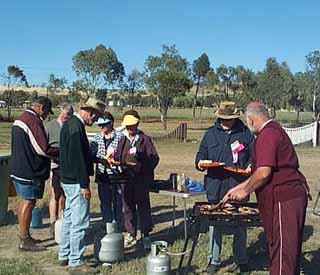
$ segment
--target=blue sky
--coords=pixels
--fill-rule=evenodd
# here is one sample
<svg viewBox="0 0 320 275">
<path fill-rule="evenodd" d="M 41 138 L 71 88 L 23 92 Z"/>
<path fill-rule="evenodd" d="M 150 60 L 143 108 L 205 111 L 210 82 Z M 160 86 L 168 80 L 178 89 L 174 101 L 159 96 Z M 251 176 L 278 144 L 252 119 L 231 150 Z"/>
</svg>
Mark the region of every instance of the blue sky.
<svg viewBox="0 0 320 275">
<path fill-rule="evenodd" d="M 316 0 L 303 1 L 299 0 L 270 0 L 266 1 L 240 0 L 221 1 L 213 0 L 157 0 L 125 0 L 121 1 L 93 0 L 63 0 L 47 1 L 39 0 L 21 1 L 1 1 L 0 30 L 0 74 L 6 73 L 6 66 L 13 64 L 22 67 L 31 83 L 47 82 L 50 72 L 59 77 L 63 76 L 71 81 L 77 78 L 72 69 L 72 57 L 80 50 L 92 48 L 101 43 L 113 47 L 128 73 L 134 68 L 143 69 L 145 59 L 150 55 L 159 55 L 163 44 L 176 45 L 181 55 L 191 62 L 206 51 L 214 68 L 221 64 L 236 66 L 240 64 L 255 70 L 262 70 L 268 57 L 276 57 L 280 62 L 286 61 L 293 72 L 305 70 L 305 55 L 312 50 L 320 49 L 320 1 Z"/>
</svg>

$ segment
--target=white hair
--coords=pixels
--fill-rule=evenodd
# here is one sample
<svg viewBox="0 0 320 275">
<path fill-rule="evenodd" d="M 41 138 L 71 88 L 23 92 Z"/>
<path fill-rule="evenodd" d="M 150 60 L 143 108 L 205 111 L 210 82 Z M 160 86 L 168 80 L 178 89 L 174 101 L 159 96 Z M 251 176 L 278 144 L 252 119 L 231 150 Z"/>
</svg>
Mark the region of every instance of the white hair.
<svg viewBox="0 0 320 275">
<path fill-rule="evenodd" d="M 69 103 L 62 103 L 60 107 L 60 111 L 62 112 L 69 113 L 67 114 L 72 115 L 74 111 L 73 106 Z"/>
<path fill-rule="evenodd" d="M 270 115 L 268 110 L 266 106 L 262 103 L 257 102 L 253 102 L 248 105 L 246 109 L 246 116 L 263 116 L 267 118 L 270 118 Z"/>
</svg>

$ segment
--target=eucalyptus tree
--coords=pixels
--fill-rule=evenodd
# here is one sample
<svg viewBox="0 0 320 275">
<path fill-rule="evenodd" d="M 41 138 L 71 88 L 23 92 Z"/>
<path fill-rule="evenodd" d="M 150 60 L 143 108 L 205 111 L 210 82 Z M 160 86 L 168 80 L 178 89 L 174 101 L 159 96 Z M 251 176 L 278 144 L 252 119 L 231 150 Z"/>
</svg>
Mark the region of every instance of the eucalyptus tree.
<svg viewBox="0 0 320 275">
<path fill-rule="evenodd" d="M 319 118 L 320 108 L 319 104 L 320 98 L 320 51 L 316 50 L 311 52 L 306 56 L 307 70 L 307 72 L 310 76 L 310 78 L 312 82 L 312 108 L 314 120 L 318 120 Z"/>
<path fill-rule="evenodd" d="M 7 118 L 9 122 L 11 118 L 12 109 L 12 105 L 14 100 L 15 95 L 14 92 L 14 86 L 18 85 L 19 84 L 23 84 L 28 87 L 28 82 L 23 70 L 17 66 L 15 65 L 9 65 L 7 68 L 7 73 L 1 76 L 6 80 L 6 82 L 7 90 L 5 94 L 6 96 L 5 98 L 7 110 Z"/>
<path fill-rule="evenodd" d="M 106 88 L 110 86 L 113 87 L 117 84 L 121 83 L 125 72 L 123 64 L 119 61 L 117 56 L 115 52 L 111 47 L 107 48 L 101 44 L 94 49 L 82 50 L 75 54 L 72 60 L 73 62 L 73 69 L 84 85 L 88 90 L 87 92 L 90 94 L 95 94 L 98 88 Z"/>
<path fill-rule="evenodd" d="M 204 79 L 207 73 L 210 69 L 210 62 L 207 54 L 205 53 L 203 53 L 198 59 L 194 60 L 192 67 L 193 75 L 196 82 L 196 89 L 193 104 L 193 118 L 195 118 L 196 107 L 197 103 L 197 98 L 201 81 Z"/>
<path fill-rule="evenodd" d="M 124 91 L 126 91 L 129 95 L 130 100 L 129 101 L 133 110 L 135 102 L 134 100 L 134 96 L 139 90 L 140 89 L 144 87 L 144 73 L 136 69 L 133 69 L 130 74 L 126 76 L 123 85 Z"/>
<path fill-rule="evenodd" d="M 149 56 L 145 62 L 145 85 L 157 96 L 159 109 L 164 129 L 167 129 L 167 114 L 169 107 L 173 104 L 173 99 L 189 90 L 192 86 L 192 82 L 190 79 L 190 72 L 187 60 L 180 55 L 175 45 L 169 46 L 164 45 L 162 48 L 162 53 L 158 56 Z"/>
</svg>

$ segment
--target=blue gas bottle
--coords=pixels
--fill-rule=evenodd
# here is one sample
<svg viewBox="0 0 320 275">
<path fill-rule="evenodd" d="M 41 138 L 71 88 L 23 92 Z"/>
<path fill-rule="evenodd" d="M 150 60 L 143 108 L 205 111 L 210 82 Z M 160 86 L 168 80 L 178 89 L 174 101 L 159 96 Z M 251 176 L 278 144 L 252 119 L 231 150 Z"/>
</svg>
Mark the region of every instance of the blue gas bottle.
<svg viewBox="0 0 320 275">
<path fill-rule="evenodd" d="M 41 228 L 42 226 L 42 213 L 41 208 L 35 207 L 34 207 L 32 211 L 32 215 L 31 226 L 33 228 Z"/>
</svg>

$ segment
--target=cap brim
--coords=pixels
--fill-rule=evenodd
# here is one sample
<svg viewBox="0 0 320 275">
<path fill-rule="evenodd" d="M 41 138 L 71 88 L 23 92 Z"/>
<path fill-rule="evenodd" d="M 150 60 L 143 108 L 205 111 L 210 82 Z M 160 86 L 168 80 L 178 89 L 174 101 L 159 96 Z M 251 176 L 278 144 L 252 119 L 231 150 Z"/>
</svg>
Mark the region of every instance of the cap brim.
<svg viewBox="0 0 320 275">
<path fill-rule="evenodd" d="M 97 125 L 104 125 L 111 124 L 112 121 L 110 120 L 104 120 L 106 121 L 101 122 L 103 121 L 99 122 L 98 121 L 94 123 Z"/>
<path fill-rule="evenodd" d="M 240 118 L 240 115 L 216 115 L 217 118 L 226 119 L 235 119 Z"/>
<path fill-rule="evenodd" d="M 121 125 L 122 126 L 126 126 L 124 127 L 129 126 L 133 126 L 138 124 L 140 122 L 132 123 L 126 123 L 122 122 Z"/>
</svg>

